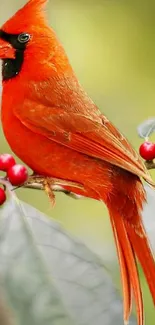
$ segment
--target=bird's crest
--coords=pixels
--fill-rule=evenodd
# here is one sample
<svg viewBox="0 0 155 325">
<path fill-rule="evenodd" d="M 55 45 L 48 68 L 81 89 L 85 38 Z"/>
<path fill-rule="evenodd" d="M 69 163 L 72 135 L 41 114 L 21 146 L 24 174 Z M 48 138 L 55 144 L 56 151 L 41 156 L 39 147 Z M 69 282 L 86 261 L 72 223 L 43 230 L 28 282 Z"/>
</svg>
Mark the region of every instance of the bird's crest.
<svg viewBox="0 0 155 325">
<path fill-rule="evenodd" d="M 26 3 L 25 8 L 26 6 L 31 8 L 32 6 L 36 8 L 36 9 L 40 9 L 44 8 L 44 7 L 48 1 L 49 0 L 29 0 L 27 4 Z"/>
<path fill-rule="evenodd" d="M 14 14 L 2 27 L 3 30 L 8 33 L 12 33 L 17 34 L 23 32 L 29 32 L 28 28 L 32 29 L 36 27 L 39 23 L 40 28 L 43 22 L 44 25 L 45 21 L 45 14 L 44 9 L 46 4 L 48 0 L 29 0 L 25 5 Z"/>
</svg>

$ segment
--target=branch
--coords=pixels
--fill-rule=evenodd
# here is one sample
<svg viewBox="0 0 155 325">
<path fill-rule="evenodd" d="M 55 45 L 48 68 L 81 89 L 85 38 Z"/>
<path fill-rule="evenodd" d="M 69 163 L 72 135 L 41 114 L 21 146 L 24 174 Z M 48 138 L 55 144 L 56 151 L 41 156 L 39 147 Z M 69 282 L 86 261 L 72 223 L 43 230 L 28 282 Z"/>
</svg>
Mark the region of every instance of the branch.
<svg viewBox="0 0 155 325">
<path fill-rule="evenodd" d="M 149 161 L 145 161 L 145 165 L 148 170 L 155 169 L 155 162 L 154 164 L 153 160 Z"/>
<path fill-rule="evenodd" d="M 64 188 L 65 187 L 67 187 L 79 189 L 83 191 L 85 191 L 84 187 L 80 184 L 75 182 L 68 181 L 56 178 L 45 177 L 39 176 L 30 176 L 28 180 L 22 187 L 25 188 L 33 189 L 44 190 L 45 189 L 44 185 L 47 180 L 49 184 L 52 192 L 61 192 L 67 195 L 71 196 L 76 199 L 81 197 L 81 195 L 79 195 L 75 194 Z"/>
</svg>

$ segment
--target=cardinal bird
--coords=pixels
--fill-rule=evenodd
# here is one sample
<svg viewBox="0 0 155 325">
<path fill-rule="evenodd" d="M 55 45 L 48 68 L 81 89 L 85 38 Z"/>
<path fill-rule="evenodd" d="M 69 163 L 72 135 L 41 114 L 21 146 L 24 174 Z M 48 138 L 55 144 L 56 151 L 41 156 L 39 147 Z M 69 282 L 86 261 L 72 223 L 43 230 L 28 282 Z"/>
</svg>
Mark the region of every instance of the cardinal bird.
<svg viewBox="0 0 155 325">
<path fill-rule="evenodd" d="M 47 0 L 31 0 L 0 28 L 0 57 L 2 61 L 2 79 L 3 85 L 1 118 L 5 136 L 14 153 L 32 169 L 36 174 L 79 183 L 82 187 L 78 189 L 70 186 L 69 191 L 103 201 L 108 208 L 120 265 L 124 302 L 124 322 L 127 324 L 131 311 L 133 295 L 135 301 L 137 313 L 137 325 L 144 325 L 143 300 L 137 265 L 137 258 L 144 272 L 153 300 L 155 305 L 155 263 L 144 227 L 142 222 L 141 211 L 146 198 L 141 178 L 147 181 L 150 185 L 155 186 L 145 166 L 138 155 L 126 139 L 100 111 L 83 89 L 77 79 L 65 52 L 54 31 L 48 26 L 44 9 Z"/>
</svg>

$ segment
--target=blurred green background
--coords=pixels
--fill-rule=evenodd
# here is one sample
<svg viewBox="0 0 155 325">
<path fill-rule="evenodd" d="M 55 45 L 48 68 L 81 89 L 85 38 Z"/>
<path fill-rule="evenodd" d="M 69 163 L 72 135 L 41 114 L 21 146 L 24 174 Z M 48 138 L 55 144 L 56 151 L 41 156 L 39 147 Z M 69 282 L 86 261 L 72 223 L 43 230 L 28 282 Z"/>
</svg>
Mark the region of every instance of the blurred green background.
<svg viewBox="0 0 155 325">
<path fill-rule="evenodd" d="M 72 64 L 82 84 L 89 94 L 100 108 L 128 138 L 137 150 L 141 140 L 137 137 L 136 128 L 139 123 L 144 120 L 155 115 L 155 18 L 155 1 L 97 0 L 95 2 L 88 0 L 49 0 L 47 12 L 50 23 L 56 31 L 66 50 Z M 59 221 L 73 234 L 79 237 L 92 249 L 103 258 L 105 265 L 110 268 L 117 280 L 118 278 L 118 270 L 116 262 L 115 250 L 107 210 L 101 203 L 90 200 L 74 200 L 62 194 L 57 194 L 57 204 L 53 211 L 44 193 L 36 191 L 26 190 L 18 190 L 19 197 L 24 200 L 33 205 L 45 213 Z M 2 23 L 14 13 L 20 6 L 26 2 L 22 0 L 0 0 L 0 22 Z M 155 323 L 154 309 L 144 282 L 145 297 L 146 301 L 146 324 L 150 325 Z M 10 151 L 1 131 L 0 136 L 0 152 L 8 152 Z"/>
</svg>

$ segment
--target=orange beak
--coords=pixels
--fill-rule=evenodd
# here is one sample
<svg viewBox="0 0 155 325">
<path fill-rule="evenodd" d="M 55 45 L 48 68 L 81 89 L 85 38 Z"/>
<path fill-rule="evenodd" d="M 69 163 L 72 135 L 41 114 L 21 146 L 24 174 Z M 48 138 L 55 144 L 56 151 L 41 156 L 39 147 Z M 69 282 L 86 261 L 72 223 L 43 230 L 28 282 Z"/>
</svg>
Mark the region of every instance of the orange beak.
<svg viewBox="0 0 155 325">
<path fill-rule="evenodd" d="M 15 50 L 10 43 L 7 42 L 1 39 L 0 40 L 0 59 L 15 59 Z"/>
</svg>

